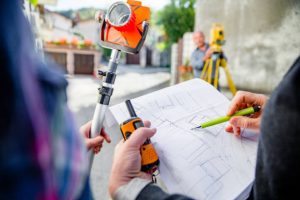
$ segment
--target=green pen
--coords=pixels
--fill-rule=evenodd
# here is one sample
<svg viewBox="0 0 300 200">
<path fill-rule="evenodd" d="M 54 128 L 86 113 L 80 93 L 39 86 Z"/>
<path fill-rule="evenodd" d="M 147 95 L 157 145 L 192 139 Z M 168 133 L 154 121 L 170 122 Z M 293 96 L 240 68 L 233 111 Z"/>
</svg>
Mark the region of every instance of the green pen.
<svg viewBox="0 0 300 200">
<path fill-rule="evenodd" d="M 206 128 L 215 125 L 223 123 L 229 121 L 232 117 L 237 116 L 243 116 L 252 114 L 261 110 L 261 106 L 254 106 L 252 107 L 248 107 L 250 108 L 243 109 L 237 112 L 233 115 L 231 116 L 225 116 L 214 119 L 207 122 L 202 123 L 201 125 L 192 129 L 192 130 L 200 128 Z"/>
</svg>

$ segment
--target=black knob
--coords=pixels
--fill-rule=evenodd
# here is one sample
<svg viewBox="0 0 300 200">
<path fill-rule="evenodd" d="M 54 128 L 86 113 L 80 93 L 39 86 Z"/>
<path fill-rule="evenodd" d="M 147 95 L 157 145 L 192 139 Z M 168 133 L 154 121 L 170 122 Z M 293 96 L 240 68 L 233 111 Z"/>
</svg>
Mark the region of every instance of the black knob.
<svg viewBox="0 0 300 200">
<path fill-rule="evenodd" d="M 98 70 L 98 75 L 101 76 L 106 76 L 107 74 L 108 73 L 100 70 Z"/>
</svg>

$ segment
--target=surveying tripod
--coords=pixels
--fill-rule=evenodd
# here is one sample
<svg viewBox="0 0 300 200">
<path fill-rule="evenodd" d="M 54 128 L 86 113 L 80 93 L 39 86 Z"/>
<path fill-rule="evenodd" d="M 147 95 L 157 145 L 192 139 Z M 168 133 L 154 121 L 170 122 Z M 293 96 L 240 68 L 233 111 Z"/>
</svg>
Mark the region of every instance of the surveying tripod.
<svg viewBox="0 0 300 200">
<path fill-rule="evenodd" d="M 206 61 L 202 72 L 200 78 L 206 81 L 211 84 L 216 88 L 219 89 L 219 70 L 221 66 L 223 68 L 227 79 L 229 89 L 234 96 L 236 92 L 236 88 L 232 79 L 231 75 L 227 66 L 227 61 L 223 52 L 222 47 L 225 43 L 224 36 L 223 26 L 219 24 L 213 24 L 213 27 L 211 31 L 211 37 L 210 48 L 212 48 L 213 52 L 212 56 Z"/>
</svg>

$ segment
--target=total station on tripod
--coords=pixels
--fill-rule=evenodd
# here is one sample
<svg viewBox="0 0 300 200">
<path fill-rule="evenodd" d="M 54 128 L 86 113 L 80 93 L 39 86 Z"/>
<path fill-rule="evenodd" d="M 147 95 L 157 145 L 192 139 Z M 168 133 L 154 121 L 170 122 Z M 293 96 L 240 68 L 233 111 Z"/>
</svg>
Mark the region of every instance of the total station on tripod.
<svg viewBox="0 0 300 200">
<path fill-rule="evenodd" d="M 225 39 L 224 28 L 221 24 L 215 23 L 214 23 L 211 30 L 210 39 L 210 47 L 213 52 L 212 56 L 207 60 L 205 62 L 200 78 L 206 81 L 211 84 L 220 91 L 219 82 L 219 69 L 221 66 L 224 70 L 227 79 L 228 85 L 229 88 L 234 96 L 236 92 L 236 88 L 227 65 L 227 60 L 225 56 L 223 51 L 222 46 L 225 45 Z"/>
<path fill-rule="evenodd" d="M 210 46 L 210 47 L 213 51 L 214 52 L 221 52 L 222 50 L 222 46 L 225 45 L 225 40 L 224 27 L 222 25 L 218 24 L 214 24 L 212 29 L 211 29 Z"/>
<path fill-rule="evenodd" d="M 116 72 L 120 57 L 121 52 L 136 54 L 139 52 L 143 45 L 148 32 L 150 15 L 150 9 L 142 5 L 141 1 L 129 0 L 126 2 L 121 1 L 113 3 L 107 10 L 107 12 L 101 10 L 96 13 L 96 19 L 100 24 L 100 44 L 102 47 L 112 49 L 111 56 L 108 65 L 109 70 L 105 72 L 99 70 L 98 74 L 105 77 L 99 88 L 99 96 L 93 117 L 90 137 L 95 137 L 100 133 L 103 126 L 106 111 L 109 105 L 111 96 L 113 95 L 115 79 L 116 79 Z M 90 152 L 90 170 L 92 166 L 94 156 L 93 152 Z"/>
</svg>

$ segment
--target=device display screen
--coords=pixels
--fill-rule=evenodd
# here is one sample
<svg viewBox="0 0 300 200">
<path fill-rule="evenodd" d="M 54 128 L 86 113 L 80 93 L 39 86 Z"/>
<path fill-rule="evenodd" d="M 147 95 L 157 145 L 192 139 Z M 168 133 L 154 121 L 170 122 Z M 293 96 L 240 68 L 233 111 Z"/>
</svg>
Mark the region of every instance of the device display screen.
<svg viewBox="0 0 300 200">
<path fill-rule="evenodd" d="M 137 129 L 141 127 L 144 127 L 144 125 L 142 121 L 136 121 L 138 122 L 134 122 L 134 126 L 136 130 Z"/>
</svg>

